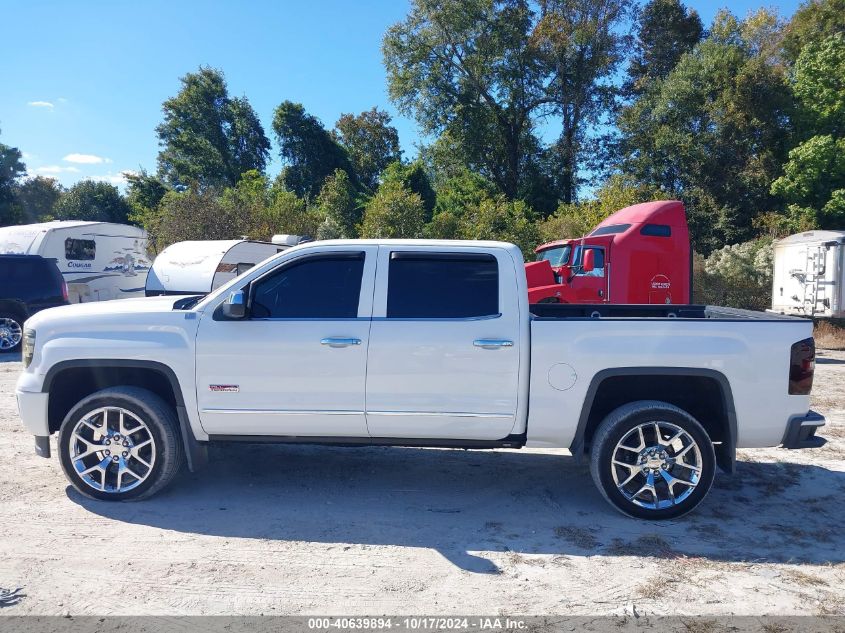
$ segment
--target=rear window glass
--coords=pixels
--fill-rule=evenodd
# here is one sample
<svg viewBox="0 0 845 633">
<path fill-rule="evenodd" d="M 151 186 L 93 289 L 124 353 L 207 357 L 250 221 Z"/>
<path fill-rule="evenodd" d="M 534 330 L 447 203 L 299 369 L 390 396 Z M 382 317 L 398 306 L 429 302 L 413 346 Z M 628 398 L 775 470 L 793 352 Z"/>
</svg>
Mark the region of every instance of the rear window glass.
<svg viewBox="0 0 845 633">
<path fill-rule="evenodd" d="M 664 237 L 671 237 L 671 228 L 669 225 L 655 224 L 646 224 L 640 229 L 640 234 L 647 236 Z"/>
<path fill-rule="evenodd" d="M 65 241 L 65 258 L 69 260 L 94 260 L 96 253 L 96 246 L 94 240 L 67 238 Z"/>
<path fill-rule="evenodd" d="M 25 283 L 51 287 L 59 285 L 49 266 L 54 265 L 51 260 L 33 257 L 20 259 L 14 258 L 0 258 L 0 285 L 4 286 L 14 284 Z"/>
<path fill-rule="evenodd" d="M 498 278 L 498 268 L 496 258 L 487 254 L 469 255 L 405 253 L 395 252 L 391 257 L 389 268 L 387 318 L 464 318 L 493 316 L 499 313 Z"/>
<path fill-rule="evenodd" d="M 615 225 L 610 225 L 602 227 L 599 227 L 593 231 L 590 235 L 593 236 L 597 236 L 615 234 L 621 233 L 625 231 L 631 227 L 631 224 L 617 224 Z"/>
</svg>

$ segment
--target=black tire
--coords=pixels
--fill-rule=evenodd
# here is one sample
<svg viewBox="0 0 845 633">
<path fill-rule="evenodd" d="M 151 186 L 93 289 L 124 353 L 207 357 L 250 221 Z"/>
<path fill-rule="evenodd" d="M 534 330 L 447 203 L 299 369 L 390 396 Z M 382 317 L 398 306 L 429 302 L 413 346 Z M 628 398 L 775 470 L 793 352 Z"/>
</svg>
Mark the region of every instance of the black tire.
<svg viewBox="0 0 845 633">
<path fill-rule="evenodd" d="M 25 318 L 14 312 L 4 311 L 0 311 L 0 328 L 6 320 L 11 321 L 16 327 L 18 332 L 22 335 Z M 22 344 L 22 337 L 14 346 L 4 348 L 1 344 L 0 347 L 0 353 L 16 353 L 20 352 Z"/>
<path fill-rule="evenodd" d="M 176 412 L 161 398 L 151 391 L 137 387 L 121 386 L 102 390 L 88 396 L 75 405 L 67 415 L 61 427 L 58 440 L 58 449 L 62 468 L 71 485 L 80 493 L 93 499 L 113 501 L 139 500 L 152 496 L 168 485 L 178 473 L 185 459 Z M 82 479 L 73 466 L 71 456 L 71 438 L 74 428 L 83 416 L 99 407 L 119 407 L 138 417 L 147 427 L 154 441 L 155 459 L 146 477 L 137 487 L 121 492 L 113 492 L 97 490 Z"/>
<path fill-rule="evenodd" d="M 654 520 L 678 518 L 694 509 L 705 497 L 712 485 L 716 467 L 715 455 L 711 439 L 700 423 L 687 412 L 671 404 L 659 401 L 637 401 L 622 406 L 611 412 L 598 426 L 591 443 L 590 466 L 592 478 L 606 500 L 622 513 L 635 518 Z M 641 424 L 654 421 L 665 422 L 684 430 L 698 446 L 701 458 L 699 479 L 691 493 L 678 503 L 666 507 L 648 508 L 638 504 L 621 492 L 614 480 L 614 469 L 619 467 L 613 465 L 614 453 L 618 443 L 631 431 Z M 634 470 L 619 469 L 619 473 L 630 473 Z M 631 484 L 635 489 L 639 482 L 636 478 Z M 664 485 L 659 478 L 655 476 L 656 481 Z M 654 499 L 652 493 L 647 493 L 649 498 Z M 645 475 L 637 475 L 644 481 Z M 682 491 L 688 490 L 683 486 Z M 693 478 L 687 473 L 688 478 Z"/>
</svg>

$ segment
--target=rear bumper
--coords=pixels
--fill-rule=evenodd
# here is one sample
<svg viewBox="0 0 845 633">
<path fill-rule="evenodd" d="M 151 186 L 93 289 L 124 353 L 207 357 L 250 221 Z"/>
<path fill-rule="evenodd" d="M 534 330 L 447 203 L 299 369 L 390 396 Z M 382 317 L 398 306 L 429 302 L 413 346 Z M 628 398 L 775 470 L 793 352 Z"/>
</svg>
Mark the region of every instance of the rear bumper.
<svg viewBox="0 0 845 633">
<path fill-rule="evenodd" d="M 782 442 L 782 447 L 790 449 L 815 448 L 822 446 L 826 443 L 826 439 L 816 435 L 816 431 L 825 425 L 826 421 L 823 415 L 811 410 L 803 415 L 791 417 L 787 425 L 787 429 Z"/>
</svg>

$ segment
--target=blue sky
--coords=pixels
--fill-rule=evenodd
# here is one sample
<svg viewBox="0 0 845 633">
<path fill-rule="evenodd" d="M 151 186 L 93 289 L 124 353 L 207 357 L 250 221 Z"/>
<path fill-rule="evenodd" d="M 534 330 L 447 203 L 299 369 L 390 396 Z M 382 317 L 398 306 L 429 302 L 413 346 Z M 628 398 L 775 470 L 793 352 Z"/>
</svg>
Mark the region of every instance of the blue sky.
<svg viewBox="0 0 845 633">
<path fill-rule="evenodd" d="M 388 26 L 403 18 L 409 9 L 406 0 L 224 2 L 217 0 L 74 1 L 0 0 L 3 29 L 4 54 L 0 56 L 0 142 L 21 149 L 29 173 L 56 177 L 66 187 L 83 178 L 104 179 L 121 185 L 121 171 L 143 168 L 154 172 L 158 148 L 154 130 L 161 118 L 160 104 L 179 90 L 179 77 L 205 64 L 224 70 L 231 95 L 246 95 L 261 118 L 269 137 L 273 108 L 285 99 L 300 102 L 329 129 L 343 112 L 357 113 L 376 105 L 392 113 L 406 157 L 414 155 L 419 138 L 415 123 L 397 114 L 388 99 L 380 49 L 381 37 Z M 708 25 L 720 4 L 695 0 L 688 2 Z M 728 7 L 740 17 L 762 5 L 760 0 L 734 0 Z M 797 8 L 799 0 L 765 2 L 787 18 Z M 274 146 L 270 174 L 280 169 Z"/>
</svg>

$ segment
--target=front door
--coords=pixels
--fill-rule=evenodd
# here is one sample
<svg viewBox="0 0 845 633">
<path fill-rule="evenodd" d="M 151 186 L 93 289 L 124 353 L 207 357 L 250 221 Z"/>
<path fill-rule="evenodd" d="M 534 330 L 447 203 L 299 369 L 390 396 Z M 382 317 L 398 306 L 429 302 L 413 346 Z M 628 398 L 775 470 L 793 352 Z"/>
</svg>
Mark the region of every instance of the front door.
<svg viewBox="0 0 845 633">
<path fill-rule="evenodd" d="M 605 249 L 601 247 L 585 246 L 587 247 L 576 246 L 573 260 L 577 265 L 572 269 L 575 273 L 570 282 L 575 303 L 582 303 L 586 304 L 601 303 L 608 301 L 607 290 L 607 285 Z M 583 250 L 594 250 L 594 269 L 589 272 L 581 272 L 580 267 L 583 255 Z"/>
<path fill-rule="evenodd" d="M 273 435 L 367 437 L 364 409 L 366 365 L 377 247 L 359 245 L 287 260 L 246 287 L 249 298 L 246 319 L 226 321 L 205 313 L 197 333 L 197 395 L 203 429 L 211 435 Z"/>
<path fill-rule="evenodd" d="M 367 376 L 367 422 L 371 436 L 383 438 L 422 438 L 496 440 L 507 437 L 514 427 L 519 396 L 520 336 L 519 308 L 515 296 L 514 263 L 507 259 L 501 267 L 498 258 L 486 253 L 437 252 L 436 247 L 380 247 Z"/>
</svg>

